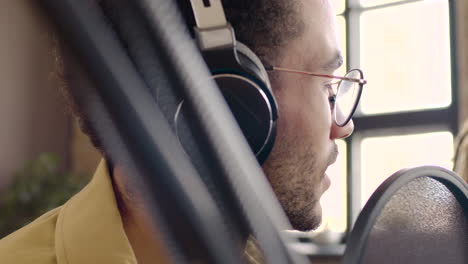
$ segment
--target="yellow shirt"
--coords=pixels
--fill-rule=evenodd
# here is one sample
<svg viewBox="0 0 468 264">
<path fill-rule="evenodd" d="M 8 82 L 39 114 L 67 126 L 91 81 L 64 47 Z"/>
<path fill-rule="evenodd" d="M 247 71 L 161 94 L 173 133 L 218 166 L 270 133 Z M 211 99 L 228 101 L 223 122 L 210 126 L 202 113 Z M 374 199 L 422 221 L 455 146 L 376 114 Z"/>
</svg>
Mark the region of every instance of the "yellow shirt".
<svg viewBox="0 0 468 264">
<path fill-rule="evenodd" d="M 81 191 L 60 207 L 52 210 L 43 215 L 30 224 L 0 240 L 0 263 L 11 264 L 104 264 L 137 264 L 137 260 L 124 230 L 120 214 L 118 209 L 112 184 L 106 162 L 102 161 L 99 165 L 90 183 Z M 255 264 L 266 263 L 254 239 L 250 238 L 247 243 L 244 255 L 246 262 Z M 154 263 L 164 263 L 165 258 L 154 260 Z"/>
<path fill-rule="evenodd" d="M 0 263 L 11 264 L 21 263 L 48 264 L 54 263 L 65 264 L 108 264 L 137 264 L 136 258 L 124 230 L 120 214 L 117 205 L 108 169 L 104 160 L 99 166 L 91 182 L 81 191 L 60 207 L 50 211 L 23 228 L 0 240 Z"/>
</svg>

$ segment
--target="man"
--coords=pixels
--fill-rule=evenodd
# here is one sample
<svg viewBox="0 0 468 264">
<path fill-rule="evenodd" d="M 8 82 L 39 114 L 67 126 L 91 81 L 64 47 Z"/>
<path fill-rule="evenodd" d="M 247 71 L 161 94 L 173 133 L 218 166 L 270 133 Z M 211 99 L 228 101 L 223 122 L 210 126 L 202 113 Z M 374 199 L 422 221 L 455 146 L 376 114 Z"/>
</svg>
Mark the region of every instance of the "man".
<svg viewBox="0 0 468 264">
<path fill-rule="evenodd" d="M 102 162 L 89 186 L 63 206 L 46 214 L 28 226 L 4 239 L 0 244 L 0 259 L 6 263 L 155 263 L 166 263 L 164 245 L 155 239 L 158 231 L 152 229 L 145 210 L 134 195 L 132 183 L 127 181 L 125 163 L 114 160 L 111 167 Z M 337 155 L 335 140 L 349 136 L 353 130 L 353 121 L 337 126 L 334 109 L 336 91 L 332 85 L 335 79 L 283 72 L 278 68 L 270 74 L 274 93 L 279 105 L 280 113 L 277 126 L 277 137 L 272 152 L 262 167 L 272 187 L 294 228 L 304 231 L 316 228 L 321 220 L 320 198 L 330 185 L 330 180 L 324 172 L 335 160 Z M 330 76 L 343 63 L 335 33 L 334 13 L 327 0 L 252 0 L 248 1 L 226 0 L 223 2 L 228 20 L 232 23 L 238 40 L 246 44 L 264 60 L 276 66 Z M 96 147 L 106 156 L 106 150 L 102 148 L 99 137 L 87 121 L 88 117 L 76 109 L 84 129 L 90 136 Z"/>
</svg>

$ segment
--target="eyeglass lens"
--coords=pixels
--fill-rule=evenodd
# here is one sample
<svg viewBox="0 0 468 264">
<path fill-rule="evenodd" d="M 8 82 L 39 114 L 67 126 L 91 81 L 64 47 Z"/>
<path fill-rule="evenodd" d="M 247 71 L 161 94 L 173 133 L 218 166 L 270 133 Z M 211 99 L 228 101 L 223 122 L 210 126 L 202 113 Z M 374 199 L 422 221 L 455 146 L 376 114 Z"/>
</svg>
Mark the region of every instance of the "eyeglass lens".
<svg viewBox="0 0 468 264">
<path fill-rule="evenodd" d="M 342 80 L 339 84 L 337 91 L 335 109 L 335 119 L 338 126 L 344 126 L 351 118 L 354 112 L 358 102 L 360 95 L 361 84 L 352 81 Z M 358 70 L 352 70 L 346 74 L 345 77 L 350 78 L 358 79 L 362 79 L 362 73 Z"/>
</svg>

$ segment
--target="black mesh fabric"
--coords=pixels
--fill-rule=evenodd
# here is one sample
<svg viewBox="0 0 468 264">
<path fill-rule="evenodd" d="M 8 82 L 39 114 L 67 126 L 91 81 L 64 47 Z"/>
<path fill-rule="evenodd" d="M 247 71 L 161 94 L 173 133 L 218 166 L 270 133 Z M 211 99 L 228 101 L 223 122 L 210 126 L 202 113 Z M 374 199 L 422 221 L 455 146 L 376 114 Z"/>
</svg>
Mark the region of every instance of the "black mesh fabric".
<svg viewBox="0 0 468 264">
<path fill-rule="evenodd" d="M 468 227 L 467 218 L 460 203 L 448 188 L 440 182 L 428 177 L 421 177 L 410 182 L 395 193 L 385 206 L 370 232 L 362 263 L 423 263 L 427 264 L 436 263 L 457 263 L 464 264 L 468 263 Z"/>
</svg>

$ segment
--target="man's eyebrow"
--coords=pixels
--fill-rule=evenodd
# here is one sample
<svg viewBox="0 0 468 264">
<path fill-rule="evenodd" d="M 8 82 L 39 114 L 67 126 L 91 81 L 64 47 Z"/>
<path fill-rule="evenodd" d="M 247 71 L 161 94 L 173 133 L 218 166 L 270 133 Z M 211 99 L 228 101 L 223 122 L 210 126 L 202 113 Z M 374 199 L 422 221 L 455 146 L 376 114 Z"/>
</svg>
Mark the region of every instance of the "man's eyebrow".
<svg viewBox="0 0 468 264">
<path fill-rule="evenodd" d="M 332 59 L 326 63 L 322 66 L 323 70 L 330 71 L 334 71 L 339 68 L 343 65 L 344 61 L 343 57 L 339 51 L 337 51 Z"/>
</svg>

